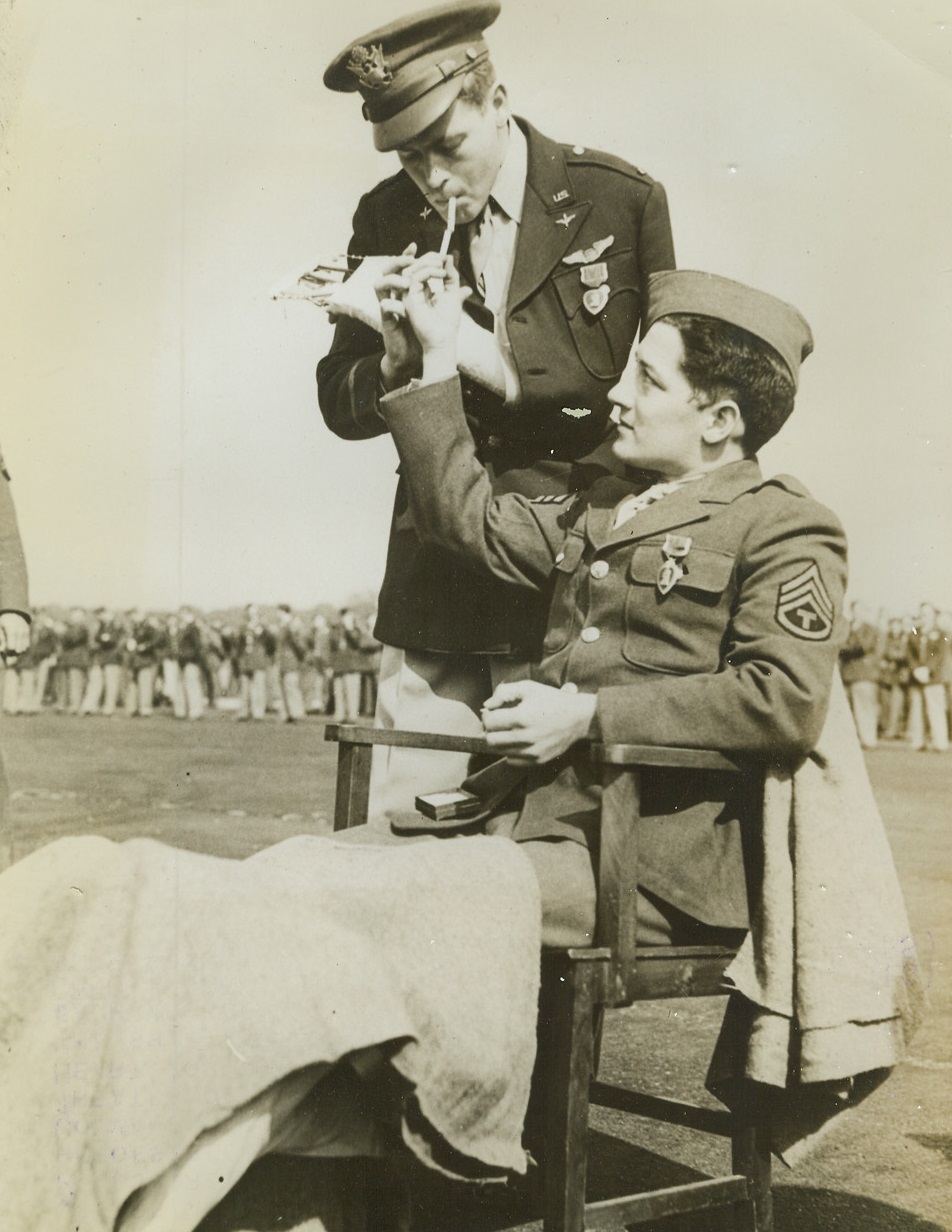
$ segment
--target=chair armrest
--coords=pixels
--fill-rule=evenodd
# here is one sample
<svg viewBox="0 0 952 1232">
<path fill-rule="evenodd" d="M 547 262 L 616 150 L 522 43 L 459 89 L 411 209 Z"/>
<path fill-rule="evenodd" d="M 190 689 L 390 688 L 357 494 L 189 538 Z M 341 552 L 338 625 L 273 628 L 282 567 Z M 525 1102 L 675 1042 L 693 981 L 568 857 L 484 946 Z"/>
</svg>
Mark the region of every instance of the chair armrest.
<svg viewBox="0 0 952 1232">
<path fill-rule="evenodd" d="M 373 747 L 377 746 L 400 747 L 462 752 L 473 754 L 490 753 L 491 749 L 482 737 L 453 736 L 433 733 L 378 728 L 354 724 L 332 723 L 326 725 L 323 739 L 343 745 Z"/>
</svg>

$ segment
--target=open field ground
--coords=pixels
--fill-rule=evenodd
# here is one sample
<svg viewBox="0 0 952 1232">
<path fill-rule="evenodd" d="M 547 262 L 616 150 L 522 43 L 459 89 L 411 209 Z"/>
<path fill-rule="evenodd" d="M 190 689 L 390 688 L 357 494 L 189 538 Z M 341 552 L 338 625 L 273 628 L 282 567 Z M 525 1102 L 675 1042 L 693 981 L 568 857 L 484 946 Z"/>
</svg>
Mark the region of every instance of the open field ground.
<svg viewBox="0 0 952 1232">
<path fill-rule="evenodd" d="M 13 795 L 0 851 L 5 862 L 65 834 L 94 833 L 118 840 L 141 835 L 221 856 L 240 857 L 296 833 L 329 831 L 332 808 L 334 756 L 317 719 L 296 725 L 238 723 L 217 712 L 197 724 L 177 723 L 164 715 L 144 720 L 76 719 L 53 715 L 1 720 L 0 735 Z M 907 1062 L 793 1174 L 776 1167 L 776 1232 L 928 1232 L 952 1230 L 952 783 L 952 756 L 915 754 L 895 745 L 868 754 L 870 771 L 891 839 L 930 990 L 931 1008 Z M 700 1086 L 723 1003 L 717 999 L 644 1005 L 610 1015 L 603 1055 L 603 1075 L 608 1079 L 637 1074 L 645 1090 L 703 1098 Z M 722 1148 L 670 1127 L 625 1124 L 610 1113 L 593 1113 L 592 1189 L 599 1198 L 644 1184 L 668 1185 L 692 1178 L 695 1168 L 723 1166 Z M 202 1225 L 202 1232 L 303 1232 L 309 1225 L 307 1160 L 273 1158 L 258 1163 Z M 464 1187 L 425 1186 L 418 1222 L 423 1232 L 464 1232 L 501 1226 L 504 1201 L 474 1198 Z M 712 1232 L 721 1225 L 671 1221 L 656 1225 L 658 1232 Z"/>
</svg>

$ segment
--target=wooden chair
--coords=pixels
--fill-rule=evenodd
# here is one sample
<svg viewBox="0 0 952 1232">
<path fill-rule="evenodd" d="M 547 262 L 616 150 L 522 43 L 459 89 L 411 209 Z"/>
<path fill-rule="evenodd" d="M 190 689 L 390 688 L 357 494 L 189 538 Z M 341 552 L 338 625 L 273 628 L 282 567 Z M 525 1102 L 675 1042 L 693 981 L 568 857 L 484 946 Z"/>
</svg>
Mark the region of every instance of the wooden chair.
<svg viewBox="0 0 952 1232">
<path fill-rule="evenodd" d="M 544 951 L 540 1005 L 538 1075 L 544 1075 L 541 1093 L 542 1224 L 523 1224 L 510 1232 L 595 1232 L 596 1228 L 616 1230 L 678 1214 L 734 1207 L 736 1228 L 751 1232 L 773 1232 L 768 1136 L 760 1110 L 752 1104 L 737 1111 L 706 1108 L 596 1081 L 598 1010 L 654 999 L 723 995 L 722 976 L 735 951 L 719 947 L 644 947 L 636 944 L 637 849 L 641 767 L 662 767 L 751 773 L 750 769 L 716 751 L 662 747 L 592 744 L 590 757 L 603 767 L 603 791 L 598 877 L 597 933 L 594 947 Z M 593 1104 L 731 1139 L 732 1172 L 728 1175 L 593 1203 L 585 1203 L 588 1109 Z M 367 820 L 372 746 L 377 745 L 438 749 L 486 755 L 485 741 L 330 723 L 324 735 L 339 745 L 334 830 L 362 824 Z"/>
</svg>

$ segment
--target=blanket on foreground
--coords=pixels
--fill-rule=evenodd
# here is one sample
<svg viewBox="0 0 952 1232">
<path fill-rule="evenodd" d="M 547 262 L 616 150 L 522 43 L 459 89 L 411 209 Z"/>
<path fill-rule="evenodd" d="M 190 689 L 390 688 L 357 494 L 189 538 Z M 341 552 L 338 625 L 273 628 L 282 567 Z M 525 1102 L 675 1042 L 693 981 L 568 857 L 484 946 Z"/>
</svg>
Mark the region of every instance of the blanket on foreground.
<svg viewBox="0 0 952 1232">
<path fill-rule="evenodd" d="M 540 896 L 531 866 L 513 842 L 491 838 L 424 842 L 386 848 L 347 845 L 312 837 L 294 838 L 242 861 L 214 858 L 139 839 L 122 844 L 86 837 L 61 840 L 33 854 L 0 875 L 0 1071 L 6 1112 L 0 1122 L 0 1206 L 5 1227 L 61 1232 L 109 1232 L 126 1197 L 164 1172 L 199 1137 L 288 1073 L 380 1044 L 396 1049 L 391 1063 L 413 1087 L 412 1103 L 441 1141 L 482 1166 L 524 1172 L 526 1163 L 521 1138 L 534 1055 L 540 945 Z M 427 1153 L 418 1133 L 405 1128 L 404 1137 L 419 1154 Z"/>
</svg>

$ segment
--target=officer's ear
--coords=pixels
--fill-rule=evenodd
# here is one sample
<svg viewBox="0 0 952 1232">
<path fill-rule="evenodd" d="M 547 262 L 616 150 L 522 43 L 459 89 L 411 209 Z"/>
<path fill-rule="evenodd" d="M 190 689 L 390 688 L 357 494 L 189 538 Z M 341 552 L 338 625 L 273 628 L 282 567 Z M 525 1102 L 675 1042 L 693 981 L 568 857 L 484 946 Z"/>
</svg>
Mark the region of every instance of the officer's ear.
<svg viewBox="0 0 952 1232">
<path fill-rule="evenodd" d="M 738 404 L 731 399 L 722 399 L 707 407 L 704 412 L 706 423 L 701 435 L 702 441 L 709 446 L 719 445 L 731 440 L 740 441 L 744 434 L 745 426 Z"/>
<path fill-rule="evenodd" d="M 510 108 L 507 89 L 500 81 L 494 85 L 489 102 L 494 114 L 497 127 L 502 128 L 510 119 Z"/>
</svg>

